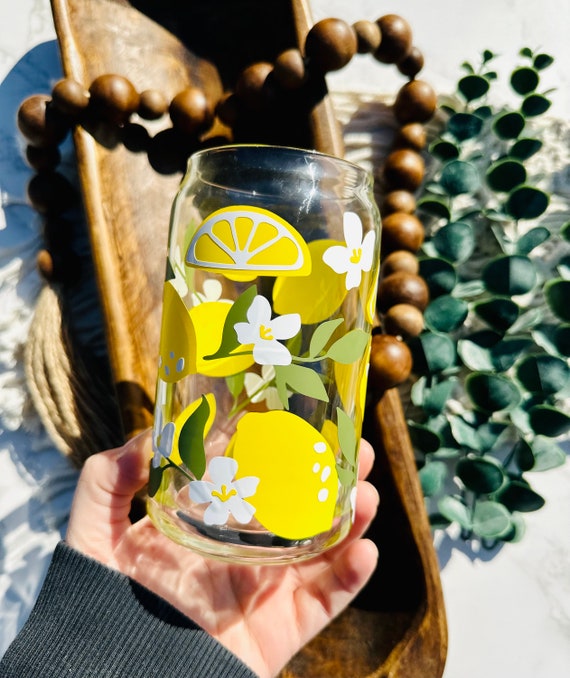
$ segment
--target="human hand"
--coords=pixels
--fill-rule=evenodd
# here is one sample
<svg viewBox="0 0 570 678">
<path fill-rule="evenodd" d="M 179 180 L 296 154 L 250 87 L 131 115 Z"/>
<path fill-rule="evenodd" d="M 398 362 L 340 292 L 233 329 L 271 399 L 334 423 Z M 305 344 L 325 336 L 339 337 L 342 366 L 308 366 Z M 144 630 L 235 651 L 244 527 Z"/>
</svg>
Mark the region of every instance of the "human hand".
<svg viewBox="0 0 570 678">
<path fill-rule="evenodd" d="M 168 601 L 198 624 L 238 657 L 262 678 L 274 677 L 294 654 L 345 608 L 363 587 L 375 568 L 378 555 L 376 546 L 362 536 L 374 516 L 378 503 L 377 490 L 364 479 L 372 467 L 373 450 L 366 441 L 361 442 L 359 480 L 354 524 L 349 535 L 342 543 L 317 557 L 297 564 L 260 566 L 230 564 L 205 558 L 175 543 L 158 531 L 147 516 L 132 524 L 129 516 L 133 497 L 147 482 L 151 446 L 148 433 L 134 439 L 122 447 L 94 455 L 87 460 L 80 476 L 72 508 L 66 540 L 71 547 L 129 576 Z"/>
</svg>

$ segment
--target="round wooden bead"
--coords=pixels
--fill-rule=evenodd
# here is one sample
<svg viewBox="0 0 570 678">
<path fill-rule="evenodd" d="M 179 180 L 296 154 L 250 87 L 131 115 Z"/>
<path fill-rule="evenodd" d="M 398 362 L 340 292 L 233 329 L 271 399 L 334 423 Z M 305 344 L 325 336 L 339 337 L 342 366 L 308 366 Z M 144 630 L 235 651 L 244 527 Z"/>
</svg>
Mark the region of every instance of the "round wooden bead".
<svg viewBox="0 0 570 678">
<path fill-rule="evenodd" d="M 90 97 L 90 107 L 108 122 L 115 124 L 124 124 L 132 114 L 137 111 L 139 104 L 139 95 L 131 82 L 123 76 L 115 74 L 105 74 L 96 78 L 92 83 L 89 89 Z"/>
<path fill-rule="evenodd" d="M 143 119 L 150 120 L 156 120 L 163 116 L 168 110 L 169 104 L 164 94 L 158 90 L 154 89 L 148 89 L 141 92 L 138 107 L 138 113 Z"/>
<path fill-rule="evenodd" d="M 397 63 L 398 70 L 404 75 L 413 78 L 421 71 L 424 65 L 424 57 L 422 52 L 416 47 L 412 46 L 406 57 Z"/>
<path fill-rule="evenodd" d="M 398 149 L 391 152 L 386 159 L 384 167 L 384 179 L 389 188 L 394 189 L 401 189 L 413 192 L 419 188 L 423 180 L 425 172 L 425 164 L 423 158 L 416 152 L 410 149 Z"/>
<path fill-rule="evenodd" d="M 427 139 L 425 128 L 420 122 L 413 122 L 401 126 L 395 136 L 393 147 L 396 148 L 409 148 L 416 151 L 422 151 L 425 147 Z"/>
<path fill-rule="evenodd" d="M 264 90 L 266 81 L 268 77 L 273 70 L 273 65 L 268 62 L 257 62 L 244 69 L 238 78 L 236 85 L 236 92 L 241 103 L 251 110 L 257 111 L 262 109 L 264 101 Z"/>
<path fill-rule="evenodd" d="M 410 304 L 404 303 L 399 303 L 389 308 L 383 318 L 382 323 L 385 331 L 389 334 L 406 339 L 420 334 L 424 328 L 423 314 L 418 308 Z"/>
<path fill-rule="evenodd" d="M 404 85 L 399 91 L 393 105 L 394 114 L 401 125 L 408 123 L 415 122 L 425 122 L 431 118 L 435 111 L 437 103 L 436 95 L 432 87 L 426 82 L 419 80 L 412 80 Z"/>
<path fill-rule="evenodd" d="M 194 135 L 204 131 L 210 127 L 213 121 L 214 114 L 209 102 L 204 91 L 196 87 L 190 87 L 178 93 L 171 102 L 169 108 L 169 113 L 174 127 L 184 134 Z"/>
<path fill-rule="evenodd" d="M 78 118 L 86 111 L 89 104 L 90 98 L 89 92 L 82 84 L 71 78 L 66 78 L 57 82 L 52 91 L 52 98 L 53 104 L 58 110 L 74 119 Z"/>
<path fill-rule="evenodd" d="M 352 26 L 355 32 L 357 39 L 357 52 L 363 54 L 375 52 L 378 48 L 381 42 L 381 33 L 379 25 L 375 22 L 364 20 L 355 22 Z"/>
<path fill-rule="evenodd" d="M 290 90 L 297 89 L 303 85 L 306 80 L 306 73 L 304 60 L 300 51 L 294 47 L 279 54 L 274 64 L 273 74 L 276 81 L 282 88 Z"/>
<path fill-rule="evenodd" d="M 339 70 L 348 64 L 357 51 L 357 37 L 353 27 L 341 19 L 329 18 L 320 21 L 311 28 L 307 36 L 305 46 L 305 55 L 309 61 L 311 67 L 315 68 L 323 73 Z"/>
<path fill-rule="evenodd" d="M 38 253 L 36 260 L 36 264 L 39 271 L 43 278 L 48 281 L 52 281 L 53 277 L 54 269 L 54 263 L 53 258 L 50 252 L 46 249 L 41 249 Z"/>
<path fill-rule="evenodd" d="M 32 95 L 23 101 L 17 112 L 17 124 L 20 131 L 30 144 L 37 147 L 44 148 L 51 146 L 57 146 L 67 134 L 69 127 L 66 122 L 50 104 L 51 100 L 49 96 L 43 95 Z"/>
<path fill-rule="evenodd" d="M 50 171 L 38 174 L 33 177 L 28 184 L 27 191 L 30 202 L 37 211 L 43 214 L 57 214 L 64 211 L 76 203 L 78 199 L 78 195 L 75 189 L 63 175 L 57 172 Z"/>
<path fill-rule="evenodd" d="M 403 383 L 408 377 L 412 369 L 413 361 L 411 353 L 407 345 L 396 337 L 384 334 L 375 334 L 372 338 L 371 347 L 369 377 L 369 384 L 375 391 L 383 391 Z"/>
<path fill-rule="evenodd" d="M 421 155 L 410 149 L 398 149 L 391 152 L 386 159 L 383 170 L 384 175 L 384 179 L 388 187 L 395 190 L 401 189 L 413 192 L 420 187 L 424 177 L 425 171 L 425 164 Z"/>
<path fill-rule="evenodd" d="M 398 271 L 401 271 L 417 275 L 419 270 L 419 263 L 417 258 L 413 253 L 408 250 L 395 250 L 382 259 L 381 270 L 381 276 L 384 278 Z"/>
<path fill-rule="evenodd" d="M 232 128 L 238 118 L 239 108 L 239 97 L 234 93 L 230 93 L 221 98 L 215 109 L 215 113 L 222 123 Z"/>
<path fill-rule="evenodd" d="M 408 22 L 400 16 L 393 14 L 389 14 L 381 17 L 377 20 L 381 34 L 381 41 L 379 47 L 374 53 L 374 57 L 379 61 L 383 63 L 398 63 L 406 57 L 412 46 L 412 31 Z"/>
<path fill-rule="evenodd" d="M 416 210 L 416 200 L 412 192 L 404 190 L 395 190 L 387 193 L 383 199 L 381 212 L 383 217 L 394 212 L 403 212 L 411 214 Z"/>
<path fill-rule="evenodd" d="M 407 250 L 411 252 L 416 252 L 421 246 L 423 242 L 425 233 L 422 222 L 415 215 L 402 212 L 395 212 L 382 219 L 382 253 L 387 254 L 399 250 Z"/>
<path fill-rule="evenodd" d="M 377 306 L 379 311 L 384 314 L 394 305 L 403 303 L 412 305 L 422 311 L 425 309 L 429 301 L 429 291 L 426 283 L 420 276 L 402 271 L 398 271 L 382 279 L 378 287 L 378 293 Z"/>
<path fill-rule="evenodd" d="M 61 160 L 61 154 L 57 146 L 49 146 L 44 148 L 28 145 L 26 148 L 26 160 L 31 167 L 37 171 L 43 171 L 53 169 L 58 166 Z"/>
</svg>

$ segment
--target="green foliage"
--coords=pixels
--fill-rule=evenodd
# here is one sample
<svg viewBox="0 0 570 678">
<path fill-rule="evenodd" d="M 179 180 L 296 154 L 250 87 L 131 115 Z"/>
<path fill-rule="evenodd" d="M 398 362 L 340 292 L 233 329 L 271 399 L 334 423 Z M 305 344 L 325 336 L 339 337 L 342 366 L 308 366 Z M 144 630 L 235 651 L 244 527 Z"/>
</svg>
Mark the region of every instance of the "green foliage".
<svg viewBox="0 0 570 678">
<path fill-rule="evenodd" d="M 495 108 L 490 98 L 497 72 L 489 68 L 497 56 L 486 49 L 478 66 L 465 62 L 457 87 L 459 105 L 448 108 L 448 117 L 438 137 L 430 141 L 430 180 L 418 198 L 418 209 L 427 231 L 420 260 L 420 272 L 430 290 L 430 302 L 425 311 L 425 330 L 409 342 L 416 378 L 410 394 L 416 416 L 408 422 L 411 440 L 417 454 L 420 480 L 434 527 L 458 524 L 464 538 L 479 538 L 484 546 L 520 540 L 524 534 L 524 513 L 540 509 L 545 501 L 531 486 L 527 475 L 562 465 L 566 456 L 557 438 L 570 432 L 570 418 L 566 404 L 570 394 L 570 222 L 556 224 L 554 218 L 545 219 L 551 196 L 536 184 L 529 162 L 544 146 L 536 119 L 550 108 L 550 101 L 540 90 L 542 72 L 554 62 L 551 56 L 524 48 L 519 52 L 523 62 L 506 78 L 520 104 L 511 108 Z M 543 248 L 546 243 L 555 261 L 546 265 Z"/>
</svg>

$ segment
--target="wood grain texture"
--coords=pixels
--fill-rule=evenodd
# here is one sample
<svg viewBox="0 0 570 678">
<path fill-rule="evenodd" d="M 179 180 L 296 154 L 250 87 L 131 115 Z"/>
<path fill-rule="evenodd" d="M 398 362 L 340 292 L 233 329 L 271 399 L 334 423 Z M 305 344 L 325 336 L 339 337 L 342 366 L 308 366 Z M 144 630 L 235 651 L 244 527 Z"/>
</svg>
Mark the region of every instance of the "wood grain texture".
<svg viewBox="0 0 570 678">
<path fill-rule="evenodd" d="M 372 476 L 381 493 L 381 509 L 370 533 L 381 549 L 378 571 L 360 598 L 300 653 L 282 673 L 282 678 L 440 678 L 445 663 L 447 634 L 438 568 L 400 398 L 393 389 L 368 406 L 364 433 L 376 448 L 377 460 Z M 274 59 L 284 48 L 301 45 L 311 24 L 308 0 L 165 0 L 159 3 L 148 0 L 51 0 L 65 74 L 87 85 L 101 73 L 118 73 L 130 79 L 138 90 L 158 88 L 170 98 L 186 86 L 197 85 L 215 97 L 234 84 L 238 71 L 253 61 Z M 150 425 L 157 368 L 162 289 L 170 208 L 183 173 L 154 159 L 152 145 L 145 152 L 124 144 L 115 131 L 101 125 L 87 130 L 79 126 L 74 133 L 79 172 L 107 338 L 111 366 L 124 432 L 127 438 Z M 235 132 L 238 141 L 267 142 L 309 147 L 342 156 L 343 143 L 323 80 L 314 84 L 271 125 L 255 116 Z M 145 124 L 152 140 L 168 137 L 167 122 Z"/>
</svg>

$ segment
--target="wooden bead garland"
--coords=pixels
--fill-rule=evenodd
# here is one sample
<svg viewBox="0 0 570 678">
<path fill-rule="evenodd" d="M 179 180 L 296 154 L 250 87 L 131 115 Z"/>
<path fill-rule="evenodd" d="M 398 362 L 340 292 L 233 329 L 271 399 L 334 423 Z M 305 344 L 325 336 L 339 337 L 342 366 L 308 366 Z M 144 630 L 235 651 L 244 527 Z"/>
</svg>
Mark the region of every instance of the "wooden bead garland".
<svg viewBox="0 0 570 678">
<path fill-rule="evenodd" d="M 18 110 L 18 126 L 28 143 L 25 159 L 38 173 L 29 183 L 28 196 L 32 205 L 46 217 L 46 249 L 40 252 L 37 263 L 42 275 L 54 282 L 70 283 L 78 276 L 77 266 L 70 262 L 71 248 L 53 236 L 65 211 L 78 203 L 78 195 L 67 179 L 56 170 L 61 158 L 58 147 L 71 127 L 101 121 L 118 129 L 126 147 L 138 150 L 147 149 L 151 161 L 150 137 L 143 125 L 131 124 L 134 114 L 145 120 L 157 120 L 168 114 L 173 127 L 161 133 L 161 154 L 173 153 L 172 161 L 162 162 L 167 171 L 182 171 L 188 155 L 202 146 L 230 143 L 240 118 L 254 112 L 271 111 L 271 102 L 288 93 L 300 92 L 311 79 L 345 67 L 356 54 L 371 54 L 380 63 L 393 64 L 409 79 L 398 92 L 393 105 L 394 115 L 400 126 L 383 168 L 382 235 L 382 263 L 377 306 L 381 323 L 373 332 L 370 378 L 371 387 L 379 392 L 406 381 L 412 366 L 411 354 L 403 340 L 418 334 L 423 330 L 423 312 L 428 302 L 427 286 L 418 273 L 417 252 L 423 241 L 423 225 L 413 214 L 416 206 L 414 194 L 423 181 L 425 170 L 422 152 L 426 143 L 424 123 L 432 117 L 436 107 L 436 96 L 430 85 L 415 78 L 424 64 L 423 54 L 412 44 L 412 31 L 407 21 L 398 15 L 388 14 L 374 22 L 363 20 L 350 25 L 340 19 L 330 18 L 317 22 L 307 34 L 303 53 L 297 48 L 286 49 L 272 62 L 259 62 L 248 65 L 237 78 L 233 92 L 228 92 L 218 101 L 211 101 L 198 87 L 190 87 L 180 92 L 169 102 L 159 90 L 148 89 L 139 93 L 128 79 L 116 74 L 104 74 L 96 78 L 87 89 L 68 77 L 56 83 L 50 95 L 35 95 L 25 100 Z M 221 123 L 224 135 L 217 138 L 212 130 Z"/>
</svg>

